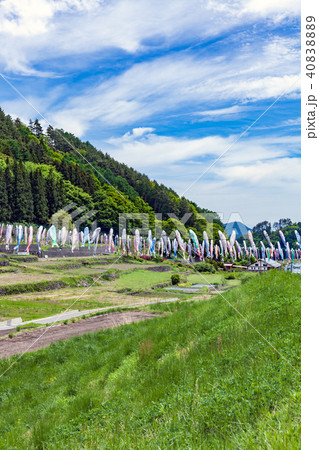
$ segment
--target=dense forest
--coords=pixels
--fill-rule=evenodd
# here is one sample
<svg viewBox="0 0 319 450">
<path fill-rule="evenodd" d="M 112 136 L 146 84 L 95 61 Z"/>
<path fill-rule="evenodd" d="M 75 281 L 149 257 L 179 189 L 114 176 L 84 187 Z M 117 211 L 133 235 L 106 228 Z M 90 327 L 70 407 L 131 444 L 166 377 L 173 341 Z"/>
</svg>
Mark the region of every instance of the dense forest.
<svg viewBox="0 0 319 450">
<path fill-rule="evenodd" d="M 119 213 L 149 213 L 151 229 L 155 229 L 155 213 L 163 213 L 163 229 L 170 232 L 176 228 L 183 229 L 182 223 L 168 215 L 172 214 L 181 219 L 187 212 L 192 214 L 185 225 L 187 229 L 191 228 L 200 234 L 205 230 L 216 239 L 218 230 L 223 228 L 218 216 L 214 212 L 214 225 L 205 219 L 201 214 L 213 212 L 201 208 L 193 202 L 179 196 L 175 191 L 150 179 L 147 175 L 142 174 L 122 163 L 117 162 L 109 155 L 98 150 L 88 142 L 83 142 L 72 134 L 49 126 L 45 132 L 38 120 L 30 121 L 27 127 L 19 119 L 13 120 L 0 109 L 0 221 L 5 222 L 44 225 L 49 225 L 53 214 L 69 203 L 73 203 L 78 207 L 96 211 L 94 218 L 102 230 L 112 227 L 117 231 Z M 90 225 L 91 218 L 81 225 Z M 129 225 L 141 226 L 132 222 Z"/>
<path fill-rule="evenodd" d="M 267 232 L 272 243 L 274 244 L 279 241 L 281 243 L 281 239 L 279 234 L 279 230 L 282 230 L 284 234 L 286 240 L 289 244 L 291 248 L 295 248 L 296 240 L 295 229 L 301 236 L 301 222 L 293 223 L 291 219 L 287 218 L 277 220 L 279 221 L 272 224 L 266 220 L 255 225 L 252 230 L 253 235 L 256 245 L 260 245 L 259 244 L 261 240 L 267 248 L 268 244 L 263 233 L 265 231 Z"/>
</svg>

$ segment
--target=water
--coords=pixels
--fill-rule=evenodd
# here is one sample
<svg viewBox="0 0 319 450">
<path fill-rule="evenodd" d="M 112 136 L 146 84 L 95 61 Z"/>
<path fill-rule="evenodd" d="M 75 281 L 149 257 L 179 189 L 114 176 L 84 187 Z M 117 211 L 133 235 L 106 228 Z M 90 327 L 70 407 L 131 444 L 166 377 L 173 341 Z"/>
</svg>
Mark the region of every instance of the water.
<svg viewBox="0 0 319 450">
<path fill-rule="evenodd" d="M 171 290 L 184 292 L 188 293 L 199 292 L 200 290 L 200 288 L 186 287 L 180 287 L 176 286 L 176 287 L 173 286 L 171 287 L 164 288 L 164 290 Z"/>
<path fill-rule="evenodd" d="M 190 287 L 184 287 L 174 286 L 165 288 L 165 290 L 175 290 L 187 293 L 198 292 L 204 287 L 208 287 L 209 288 L 214 286 L 215 287 L 217 286 L 213 284 L 211 285 L 207 284 L 203 284 L 197 283 L 199 284 L 195 284 Z"/>
</svg>

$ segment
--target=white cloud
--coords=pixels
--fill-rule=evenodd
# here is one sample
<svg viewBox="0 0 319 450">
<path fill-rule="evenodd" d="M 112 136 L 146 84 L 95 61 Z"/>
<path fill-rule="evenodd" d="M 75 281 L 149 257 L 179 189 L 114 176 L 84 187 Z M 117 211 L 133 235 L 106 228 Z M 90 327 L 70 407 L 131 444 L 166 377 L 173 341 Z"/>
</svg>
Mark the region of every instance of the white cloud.
<svg viewBox="0 0 319 450">
<path fill-rule="evenodd" d="M 45 34 L 50 33 L 50 23 L 55 15 L 62 12 L 64 13 L 88 11 L 98 6 L 100 2 L 96 0 L 9 0 L 2 0 L 0 7 L 0 28 L 2 33 L 19 37 L 19 38 Z"/>
<path fill-rule="evenodd" d="M 94 129 L 124 126 L 133 129 L 122 136 L 107 140 L 108 151 L 117 158 L 147 173 L 181 192 L 201 173 L 204 168 L 233 143 L 237 136 L 211 136 L 199 139 L 176 138 L 156 135 L 154 128 L 163 117 L 167 122 L 175 115 L 184 114 L 200 120 L 232 119 L 250 113 L 256 107 L 251 103 L 264 100 L 270 103 L 285 90 L 290 97 L 297 96 L 299 88 L 300 44 L 297 38 L 273 36 L 279 21 L 300 17 L 300 0 L 290 0 L 38 0 L 1 0 L 0 5 L 0 40 L 5 43 L 0 48 L 0 70 L 26 75 L 59 76 L 64 69 L 64 64 L 81 66 L 86 60 L 99 54 L 106 60 L 109 51 L 121 50 L 138 56 L 140 62 L 146 54 L 148 60 L 109 75 L 103 75 L 88 88 L 80 89 L 71 98 L 66 87 L 63 101 L 54 107 L 62 93 L 53 90 L 47 95 L 36 94 L 38 87 L 33 91 L 32 102 L 55 125 L 81 136 L 94 125 Z M 226 200 L 232 210 L 237 206 L 248 211 L 248 221 L 255 223 L 255 210 L 261 210 L 260 204 L 265 205 L 265 218 L 269 218 L 276 208 L 283 212 L 278 215 L 290 215 L 285 207 L 298 209 L 299 159 L 294 157 L 299 147 L 298 138 L 276 137 L 252 139 L 247 137 L 238 142 L 189 193 L 190 197 L 207 207 L 221 210 Z M 35 112 L 19 100 L 1 104 L 8 113 L 28 119 L 35 116 Z M 196 45 L 220 35 L 223 39 L 208 51 Z M 150 59 L 153 48 L 169 55 Z M 171 55 L 168 50 L 182 47 L 188 49 Z M 268 30 L 264 35 L 257 30 L 260 24 Z M 58 68 L 58 73 L 48 73 L 50 65 Z M 289 118 L 284 125 L 295 125 Z M 236 34 L 245 27 L 241 35 Z"/>
<path fill-rule="evenodd" d="M 217 136 L 195 139 L 184 139 L 157 135 L 152 133 L 137 139 L 128 141 L 125 136 L 108 140 L 105 149 L 112 157 L 131 166 L 164 184 L 170 186 L 180 194 L 187 190 L 186 197 L 194 200 L 202 206 L 225 213 L 225 217 L 234 212 L 239 212 L 250 223 L 265 219 L 273 221 L 285 215 L 298 219 L 300 206 L 300 158 L 294 155 L 299 152 L 300 142 L 299 137 L 275 136 L 241 139 L 219 160 L 215 163 L 205 175 L 188 190 L 189 186 L 222 154 L 238 136 L 225 137 Z"/>
<path fill-rule="evenodd" d="M 285 0 L 281 2 L 270 0 L 260 2 L 244 0 L 240 1 L 174 0 L 107 0 L 3 0 L 0 4 L 0 38 L 7 43 L 0 48 L 0 64 L 8 70 L 28 74 L 36 73 L 33 64 L 49 58 L 97 52 L 112 47 L 119 48 L 131 53 L 146 49 L 152 44 L 160 47 L 182 43 L 191 44 L 217 35 L 240 25 L 254 23 L 259 20 L 277 21 L 286 17 L 295 17 L 299 15 L 298 2 L 294 0 Z"/>
<path fill-rule="evenodd" d="M 47 119 L 45 111 L 50 110 L 56 99 L 63 95 L 64 91 L 62 86 L 58 86 L 50 89 L 46 91 L 46 94 L 41 97 L 37 96 L 36 93 L 30 95 L 29 93 L 25 93 L 25 97 L 27 101 L 22 98 L 18 96 L 12 100 L 1 100 L 1 107 L 6 113 L 10 115 L 14 118 L 18 117 L 23 123 L 28 124 L 29 120 L 33 120 L 36 118 L 41 121 L 45 128 L 49 125 L 47 122 L 41 118 L 41 115 L 36 111 L 39 111 Z"/>
<path fill-rule="evenodd" d="M 138 125 L 143 121 L 160 114 L 167 116 L 190 111 L 194 113 L 196 106 L 200 111 L 205 106 L 218 107 L 197 114 L 208 115 L 209 120 L 220 114 L 225 116 L 247 111 L 249 107 L 241 105 L 248 102 L 274 98 L 282 94 L 293 96 L 299 91 L 299 54 L 295 49 L 295 40 L 284 38 L 282 44 L 280 38 L 276 37 L 273 41 L 265 43 L 261 47 L 259 41 L 248 53 L 245 46 L 237 49 L 236 53 L 208 58 L 186 54 L 165 56 L 136 64 L 124 72 L 88 89 L 64 104 L 61 111 L 51 111 L 52 120 L 59 126 L 68 121 L 67 117 L 76 117 L 84 134 L 89 127 L 91 121 L 99 120 L 107 126 L 114 126 L 134 124 Z M 284 44 L 286 51 L 275 55 L 272 49 L 275 41 L 277 46 Z M 227 108 L 218 108 L 222 102 L 240 103 Z"/>
<path fill-rule="evenodd" d="M 146 134 L 152 133 L 156 129 L 149 127 L 140 127 L 136 128 L 133 128 L 132 132 L 127 132 L 123 137 L 129 140 L 132 139 L 139 138 Z"/>
<path fill-rule="evenodd" d="M 257 161 L 253 164 L 247 166 L 243 165 L 237 165 L 227 168 L 226 174 L 227 178 L 232 184 L 237 182 L 237 181 L 245 183 L 249 186 L 258 186 L 259 183 L 265 183 L 267 187 L 270 185 L 273 187 L 284 182 L 288 182 L 300 179 L 300 168 L 299 164 L 300 160 L 299 158 L 281 158 L 265 161 Z"/>
<path fill-rule="evenodd" d="M 72 42 L 75 37 L 74 30 L 70 29 L 66 30 L 60 34 L 59 28 L 67 26 L 70 17 L 78 16 L 84 18 L 83 12 L 89 13 L 92 10 L 96 9 L 101 2 L 100 0 L 2 0 L 0 3 L 0 39 L 7 44 L 0 47 L 0 64 L 7 70 L 26 75 L 53 76 L 49 73 L 40 71 L 32 67 L 33 63 L 37 63 L 42 60 L 48 57 L 49 54 L 57 56 L 60 54 L 60 50 L 59 41 L 65 39 Z M 72 46 L 71 44 L 69 54 L 72 54 Z"/>
<path fill-rule="evenodd" d="M 237 83 L 230 83 L 222 89 L 223 93 L 230 98 L 237 98 L 245 101 L 254 100 L 252 101 L 261 100 L 267 98 L 277 97 L 283 93 L 289 94 L 294 92 L 300 88 L 300 76 L 298 75 L 271 76 L 267 76 L 260 78 L 253 78 L 241 80 Z"/>
<path fill-rule="evenodd" d="M 295 119 L 291 119 L 285 120 L 282 124 L 282 126 L 298 126 L 298 128 L 301 124 L 301 117 L 299 117 Z"/>
<path fill-rule="evenodd" d="M 300 14 L 301 4 L 300 0 L 257 0 L 249 0 L 243 3 L 243 14 L 254 14 L 264 16 L 262 17 L 271 15 L 275 20 L 281 20 L 286 17 L 292 15 L 296 16 Z"/>
<path fill-rule="evenodd" d="M 135 140 L 138 142 L 143 142 L 144 139 L 148 139 L 151 133 L 152 134 L 155 130 L 155 129 L 151 127 L 136 127 L 138 128 L 133 128 L 132 131 L 129 131 L 119 138 L 109 138 L 108 143 L 115 146 L 116 147 L 121 143 L 133 143 L 133 146 Z"/>
<path fill-rule="evenodd" d="M 199 118 L 194 121 L 201 122 L 205 122 L 210 121 L 214 122 L 234 120 L 249 114 L 257 109 L 253 106 L 249 106 L 233 105 L 233 106 L 211 110 L 199 111 L 193 113 L 194 117 L 199 116 Z"/>
<path fill-rule="evenodd" d="M 299 178 L 281 179 L 275 180 L 270 173 L 269 178 L 261 181 L 253 185 L 247 185 L 246 180 L 229 180 L 229 182 L 221 183 L 217 181 L 209 183 L 205 180 L 202 180 L 193 186 L 192 190 L 187 192 L 187 196 L 203 207 L 223 212 L 226 221 L 233 213 L 239 213 L 244 220 L 244 223 L 254 225 L 258 222 L 265 220 L 273 222 L 283 217 L 289 217 L 293 220 L 300 221 L 300 183 Z M 300 161 L 295 157 L 291 163 L 294 173 L 299 173 L 300 167 Z M 174 186 L 175 190 L 183 189 L 183 186 Z M 285 170 L 284 164 L 281 168 Z"/>
<path fill-rule="evenodd" d="M 241 113 L 245 111 L 247 111 L 251 110 L 251 108 L 237 105 L 234 105 L 234 106 L 212 110 L 202 111 L 196 112 L 195 115 L 198 115 L 208 117 L 215 117 L 219 119 L 224 116 L 230 116 Z"/>
<path fill-rule="evenodd" d="M 268 161 L 291 156 L 299 149 L 300 143 L 299 137 L 277 136 L 241 139 L 237 141 L 238 136 L 211 136 L 200 138 L 190 139 L 161 136 L 151 133 L 145 135 L 139 139 L 128 139 L 127 136 L 134 136 L 129 132 L 119 138 L 112 138 L 106 141 L 105 150 L 118 160 L 143 171 L 155 172 L 153 170 L 168 172 L 166 171 L 176 172 L 176 167 L 189 162 L 193 165 L 197 160 L 195 171 L 200 170 L 202 171 L 216 160 L 219 156 L 224 154 L 211 171 L 219 175 L 221 166 L 225 170 L 234 170 L 234 176 L 240 177 L 241 167 L 246 167 L 261 161 Z M 138 160 L 135 158 L 138 153 Z"/>
</svg>

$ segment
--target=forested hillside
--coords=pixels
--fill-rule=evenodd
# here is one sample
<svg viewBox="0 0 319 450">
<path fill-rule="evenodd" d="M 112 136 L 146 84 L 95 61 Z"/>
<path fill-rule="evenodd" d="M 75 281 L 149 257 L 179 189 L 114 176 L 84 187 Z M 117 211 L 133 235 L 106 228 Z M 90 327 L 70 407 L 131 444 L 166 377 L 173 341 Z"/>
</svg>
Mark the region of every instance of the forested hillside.
<svg viewBox="0 0 319 450">
<path fill-rule="evenodd" d="M 71 202 L 97 212 L 94 218 L 102 229 L 112 227 L 117 230 L 119 212 L 150 213 L 150 223 L 153 228 L 155 221 L 155 213 L 163 213 L 163 228 L 169 232 L 179 225 L 176 220 L 168 217 L 171 212 L 181 219 L 185 213 L 193 213 L 185 226 L 190 227 L 200 233 L 207 228 L 210 235 L 223 227 L 219 219 L 215 214 L 214 227 L 206 222 L 201 213 L 212 212 L 201 208 L 184 197 L 180 198 L 172 189 L 149 179 L 147 175 L 142 174 L 98 150 L 88 142 L 83 142 L 73 135 L 62 130 L 53 129 L 50 125 L 45 132 L 37 119 L 27 126 L 18 119 L 14 121 L 0 109 L 0 221 L 42 225 L 49 225 L 52 214 Z"/>
<path fill-rule="evenodd" d="M 292 223 L 291 219 L 287 218 L 288 219 L 280 219 L 279 221 L 272 224 L 270 222 L 266 221 L 261 222 L 254 226 L 252 230 L 255 242 L 259 244 L 261 240 L 267 247 L 267 241 L 263 233 L 265 230 L 269 236 L 271 241 L 275 244 L 277 241 L 282 242 L 279 234 L 279 230 L 283 231 L 286 240 L 289 244 L 291 248 L 295 247 L 296 242 L 296 238 L 295 229 L 301 235 L 301 222 Z"/>
</svg>

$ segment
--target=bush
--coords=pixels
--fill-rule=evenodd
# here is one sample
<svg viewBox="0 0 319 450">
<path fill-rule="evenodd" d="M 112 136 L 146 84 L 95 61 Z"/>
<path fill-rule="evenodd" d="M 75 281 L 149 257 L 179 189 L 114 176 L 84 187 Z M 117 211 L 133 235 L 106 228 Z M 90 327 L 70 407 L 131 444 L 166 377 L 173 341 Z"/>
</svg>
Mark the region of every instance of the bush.
<svg viewBox="0 0 319 450">
<path fill-rule="evenodd" d="M 138 256 L 134 256 L 134 260 L 139 262 L 143 262 L 145 260 L 143 258 Z"/>
<path fill-rule="evenodd" d="M 250 261 L 247 259 L 241 259 L 243 260 L 239 261 L 238 265 L 246 266 L 250 265 Z"/>
<path fill-rule="evenodd" d="M 118 278 L 120 277 L 119 272 L 119 270 L 116 270 L 110 269 L 104 273 L 101 277 L 102 280 L 107 281 L 113 281 Z"/>
<path fill-rule="evenodd" d="M 233 274 L 227 274 L 229 275 L 225 275 L 225 279 L 230 280 L 236 279 L 236 276 Z"/>
<path fill-rule="evenodd" d="M 171 279 L 172 285 L 178 285 L 180 283 L 181 279 L 179 274 L 177 273 L 171 275 Z"/>
<path fill-rule="evenodd" d="M 120 264 L 124 262 L 131 263 L 141 263 L 145 261 L 145 259 L 136 255 L 123 255 L 116 263 Z"/>
<path fill-rule="evenodd" d="M 213 264 L 208 263 L 204 262 L 198 262 L 200 263 L 195 263 L 194 266 L 195 270 L 196 270 L 199 272 L 204 272 L 215 273 L 216 271 L 216 270 Z"/>
</svg>

